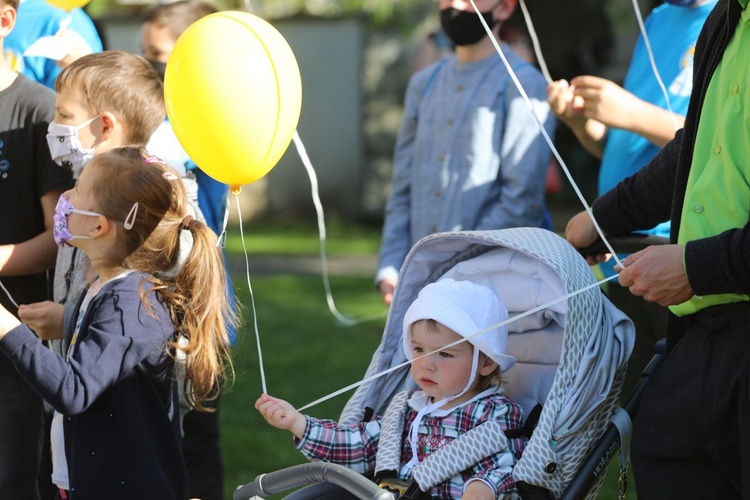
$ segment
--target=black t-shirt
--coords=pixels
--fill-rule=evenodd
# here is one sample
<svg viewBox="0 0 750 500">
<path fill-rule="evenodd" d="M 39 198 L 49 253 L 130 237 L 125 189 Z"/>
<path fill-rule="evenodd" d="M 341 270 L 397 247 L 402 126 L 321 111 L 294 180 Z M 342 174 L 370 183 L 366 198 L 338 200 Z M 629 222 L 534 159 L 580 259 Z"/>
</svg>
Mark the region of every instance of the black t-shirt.
<svg viewBox="0 0 750 500">
<path fill-rule="evenodd" d="M 52 190 L 69 189 L 73 184 L 71 170 L 59 166 L 52 161 L 46 141 L 47 128 L 54 115 L 54 93 L 47 88 L 19 74 L 10 87 L 0 92 L 0 245 L 24 242 L 45 231 L 41 197 Z M 0 280 L 19 304 L 26 304 L 51 298 L 48 272 L 35 275 L 12 277 L 3 275 Z M 15 309 L 4 292 L 0 289 L 0 303 L 14 313 Z"/>
</svg>

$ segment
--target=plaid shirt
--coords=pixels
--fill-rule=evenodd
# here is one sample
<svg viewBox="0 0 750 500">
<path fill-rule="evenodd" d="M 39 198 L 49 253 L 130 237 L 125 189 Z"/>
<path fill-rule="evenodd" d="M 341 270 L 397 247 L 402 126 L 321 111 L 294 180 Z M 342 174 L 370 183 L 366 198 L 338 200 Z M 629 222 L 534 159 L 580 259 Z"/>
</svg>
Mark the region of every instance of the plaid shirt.
<svg viewBox="0 0 750 500">
<path fill-rule="evenodd" d="M 370 422 L 362 422 L 348 426 L 339 426 L 335 421 L 315 419 L 307 416 L 305 433 L 300 441 L 295 438 L 295 445 L 308 459 L 342 464 L 362 474 L 374 471 L 378 443 L 380 436 L 380 417 Z M 419 427 L 418 452 L 420 460 L 476 426 L 492 419 L 498 419 L 504 431 L 521 427 L 522 413 L 520 407 L 501 393 L 493 392 L 488 395 L 484 393 L 446 414 L 435 415 L 429 414 L 424 417 Z M 433 487 L 429 492 L 432 497 L 445 498 L 461 498 L 467 482 L 473 479 L 482 480 L 501 497 L 513 496 L 517 493 L 512 475 L 512 468 L 520 457 L 524 444 L 523 438 L 509 439 L 509 448 L 490 456 L 446 481 Z M 417 413 L 412 407 L 406 409 L 402 434 L 401 467 L 410 461 L 412 455 L 411 448 L 407 437 L 409 428 Z M 402 479 L 410 479 L 410 473 L 401 471 Z"/>
</svg>

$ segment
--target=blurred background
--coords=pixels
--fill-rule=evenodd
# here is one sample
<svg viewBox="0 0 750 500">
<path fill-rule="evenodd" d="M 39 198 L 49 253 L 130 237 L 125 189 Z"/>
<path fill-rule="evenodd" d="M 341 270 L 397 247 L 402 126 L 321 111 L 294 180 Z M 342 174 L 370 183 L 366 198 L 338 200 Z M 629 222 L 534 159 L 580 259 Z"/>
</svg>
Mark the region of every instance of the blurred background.
<svg viewBox="0 0 750 500">
<path fill-rule="evenodd" d="M 390 187 L 392 152 L 401 118 L 403 97 L 420 43 L 439 25 L 437 0 L 214 0 L 216 8 L 248 11 L 271 22 L 290 43 L 300 67 L 303 89 L 302 110 L 298 130 L 317 172 L 322 201 L 328 215 L 339 215 L 353 222 L 379 225 L 382 221 L 383 209 Z M 569 78 L 581 74 L 595 74 L 621 83 L 639 30 L 630 0 L 526 0 L 552 79 Z M 245 221 L 258 217 L 282 219 L 315 218 L 308 177 L 293 145 L 265 179 L 243 188 L 241 197 Z M 139 30 L 145 11 L 155 3 L 142 0 L 93 0 L 85 7 L 100 32 L 106 48 L 139 52 Z M 589 202 L 594 196 L 598 162 L 585 153 L 566 127 L 558 127 L 556 145 Z M 563 175 L 561 188 L 547 195 L 552 212 L 560 214 L 555 220 L 555 229 L 560 231 L 567 215 L 581 206 Z M 522 42 L 529 36 L 519 7 L 503 29 Z M 643 17 L 661 1 L 639 0 Z"/>
</svg>

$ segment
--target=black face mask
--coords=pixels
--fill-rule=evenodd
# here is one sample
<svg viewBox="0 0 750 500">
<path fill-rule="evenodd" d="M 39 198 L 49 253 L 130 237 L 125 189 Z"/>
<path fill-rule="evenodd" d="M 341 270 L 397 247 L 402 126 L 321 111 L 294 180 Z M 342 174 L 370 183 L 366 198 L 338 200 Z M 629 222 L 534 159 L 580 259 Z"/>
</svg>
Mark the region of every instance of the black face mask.
<svg viewBox="0 0 750 500">
<path fill-rule="evenodd" d="M 159 76 L 163 83 L 166 69 L 166 63 L 159 62 L 151 60 L 148 60 L 148 61 Z"/>
<path fill-rule="evenodd" d="M 466 12 L 450 7 L 440 11 L 441 25 L 445 33 L 457 46 L 472 45 L 480 41 L 487 34 L 476 12 Z M 491 30 L 496 23 L 491 11 L 480 13 Z"/>
</svg>

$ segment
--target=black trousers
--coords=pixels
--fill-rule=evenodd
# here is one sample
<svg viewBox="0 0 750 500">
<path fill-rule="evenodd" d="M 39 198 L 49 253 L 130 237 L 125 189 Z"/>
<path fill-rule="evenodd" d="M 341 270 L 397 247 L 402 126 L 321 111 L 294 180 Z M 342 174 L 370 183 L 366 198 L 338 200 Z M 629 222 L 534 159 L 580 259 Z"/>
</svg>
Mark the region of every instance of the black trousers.
<svg viewBox="0 0 750 500">
<path fill-rule="evenodd" d="M 218 411 L 218 399 L 213 402 L 216 411 L 211 413 L 199 412 L 192 410 L 186 413 L 183 418 L 183 455 L 188 470 L 189 484 L 189 493 L 191 498 L 199 498 L 203 500 L 224 500 L 223 490 L 224 470 L 220 444 L 220 437 Z"/>
<path fill-rule="evenodd" d="M 643 369 L 647 366 L 653 356 L 655 343 L 666 336 L 667 326 L 667 308 L 653 302 L 649 302 L 639 296 L 633 295 L 628 288 L 620 286 L 617 282 L 609 282 L 606 294 L 613 304 L 630 317 L 635 327 L 636 335 L 634 347 L 628 362 L 628 366 L 622 393 L 622 402 L 626 401 L 640 380 Z"/>
<path fill-rule="evenodd" d="M 674 346 L 647 387 L 635 421 L 631 452 L 638 500 L 660 499 L 750 498 L 750 302 L 716 306 L 700 311 L 688 319 L 685 333 Z"/>
</svg>

